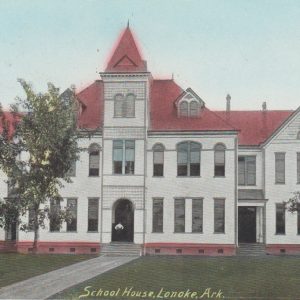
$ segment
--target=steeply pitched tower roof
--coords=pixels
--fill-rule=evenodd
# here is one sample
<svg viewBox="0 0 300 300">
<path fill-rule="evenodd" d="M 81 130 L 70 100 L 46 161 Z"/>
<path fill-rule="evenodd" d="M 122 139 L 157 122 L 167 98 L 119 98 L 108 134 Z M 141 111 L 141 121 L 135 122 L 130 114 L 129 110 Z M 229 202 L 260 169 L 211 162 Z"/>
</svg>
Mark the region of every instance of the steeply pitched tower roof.
<svg viewBox="0 0 300 300">
<path fill-rule="evenodd" d="M 107 65 L 105 72 L 146 72 L 147 68 L 146 61 L 142 60 L 142 58 L 129 26 L 127 26 L 115 48 L 111 57 Z"/>
</svg>

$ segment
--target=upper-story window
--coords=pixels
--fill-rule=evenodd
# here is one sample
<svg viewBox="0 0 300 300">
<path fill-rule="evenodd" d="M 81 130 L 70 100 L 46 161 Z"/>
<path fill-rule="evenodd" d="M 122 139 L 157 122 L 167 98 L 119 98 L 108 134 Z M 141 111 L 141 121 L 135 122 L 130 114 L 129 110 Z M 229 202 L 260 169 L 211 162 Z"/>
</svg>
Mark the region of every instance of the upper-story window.
<svg viewBox="0 0 300 300">
<path fill-rule="evenodd" d="M 285 153 L 283 152 L 276 152 L 275 155 L 275 183 L 278 184 L 284 184 L 285 182 Z"/>
<path fill-rule="evenodd" d="M 297 139 L 300 139 L 300 131 L 298 131 L 297 135 Z"/>
<path fill-rule="evenodd" d="M 200 176 L 200 164 L 201 148 L 201 144 L 194 142 L 182 142 L 177 145 L 177 176 Z"/>
<path fill-rule="evenodd" d="M 225 146 L 222 144 L 216 144 L 214 150 L 214 176 L 217 177 L 221 177 L 225 176 Z"/>
<path fill-rule="evenodd" d="M 155 144 L 153 147 L 153 176 L 163 176 L 164 168 L 164 146 L 161 144 Z"/>
<path fill-rule="evenodd" d="M 239 156 L 238 159 L 238 184 L 241 185 L 256 185 L 256 156 Z"/>
<path fill-rule="evenodd" d="M 135 95 L 131 93 L 130 93 L 125 96 L 122 94 L 117 94 L 114 99 L 114 117 L 119 118 L 127 118 L 134 117 L 135 115 Z"/>
<path fill-rule="evenodd" d="M 99 176 L 99 170 L 100 152 L 100 146 L 97 144 L 91 144 L 89 148 L 89 176 Z"/>
<path fill-rule="evenodd" d="M 189 103 L 186 101 L 181 101 L 179 104 L 179 116 L 182 117 L 197 117 L 199 114 L 199 105 L 197 101 L 192 101 Z"/>
<path fill-rule="evenodd" d="M 300 184 L 300 152 L 298 152 L 297 155 L 297 183 Z"/>
<path fill-rule="evenodd" d="M 116 174 L 134 174 L 135 162 L 135 141 L 133 140 L 114 140 L 113 143 L 113 173 Z"/>
</svg>

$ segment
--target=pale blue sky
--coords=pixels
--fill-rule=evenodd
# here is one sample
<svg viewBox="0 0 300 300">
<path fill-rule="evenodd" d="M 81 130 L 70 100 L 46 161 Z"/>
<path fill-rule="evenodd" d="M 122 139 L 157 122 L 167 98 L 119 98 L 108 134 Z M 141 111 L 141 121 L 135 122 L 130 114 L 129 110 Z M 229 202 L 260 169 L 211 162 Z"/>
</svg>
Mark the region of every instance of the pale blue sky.
<svg viewBox="0 0 300 300">
<path fill-rule="evenodd" d="M 36 90 L 43 91 L 49 81 L 64 89 L 73 84 L 79 89 L 99 78 L 98 72 L 104 70 L 104 63 L 115 40 L 129 18 L 131 27 L 138 38 L 143 51 L 143 56 L 148 62 L 148 67 L 155 77 L 170 78 L 173 72 L 175 80 L 184 88 L 191 87 L 204 99 L 208 107 L 215 109 L 225 109 L 225 97 L 228 92 L 232 95 L 232 109 L 260 109 L 262 101 L 267 101 L 269 109 L 296 109 L 300 104 L 300 0 L 251 0 L 209 0 L 205 1 L 147 0 L 114 1 L 36 0 L 0 0 L 0 101 L 5 104 L 11 103 L 17 95 L 22 96 L 22 91 L 17 82 L 17 78 L 23 78 L 33 83 Z"/>
</svg>

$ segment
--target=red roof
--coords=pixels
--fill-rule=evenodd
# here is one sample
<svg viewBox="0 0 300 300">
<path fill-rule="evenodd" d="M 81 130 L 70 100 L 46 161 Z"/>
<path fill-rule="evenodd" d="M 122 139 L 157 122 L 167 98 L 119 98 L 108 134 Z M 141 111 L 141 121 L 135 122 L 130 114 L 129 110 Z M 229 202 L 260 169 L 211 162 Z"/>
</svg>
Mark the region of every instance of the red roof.
<svg viewBox="0 0 300 300">
<path fill-rule="evenodd" d="M 151 121 L 151 130 L 158 131 L 175 131 L 179 130 L 198 131 L 214 131 L 223 130 L 221 131 L 235 130 L 233 126 L 228 123 L 212 111 L 205 107 L 202 110 L 198 118 L 179 118 L 177 115 L 177 109 L 175 105 L 176 99 L 180 96 L 183 91 L 173 80 L 153 80 L 151 88 L 150 111 Z"/>
<path fill-rule="evenodd" d="M 150 95 L 150 130 L 163 132 L 172 131 L 228 131 L 235 130 L 239 131 L 239 145 L 243 145 L 252 146 L 259 145 L 272 135 L 294 111 L 232 111 L 228 113 L 225 111 L 212 111 L 205 107 L 202 111 L 199 118 L 179 118 L 177 115 L 177 109 L 174 102 L 184 90 L 172 80 L 153 80 L 151 84 Z M 76 95 L 82 104 L 83 109 L 78 122 L 80 128 L 95 129 L 103 127 L 103 97 L 103 83 L 99 79 Z"/>
<path fill-rule="evenodd" d="M 97 80 L 89 86 L 77 94 L 77 98 L 82 105 L 82 111 L 79 118 L 78 124 L 80 128 L 95 129 L 102 127 L 103 121 L 103 106 L 104 108 L 103 101 L 103 81 Z"/>
<path fill-rule="evenodd" d="M 16 114 L 11 112 L 4 111 L 0 113 L 0 133 L 2 133 L 3 129 L 3 124 L 7 124 L 6 125 L 8 128 L 8 132 L 10 137 L 12 135 L 15 129 L 16 123 L 18 123 L 20 120 L 20 114 Z"/>
<path fill-rule="evenodd" d="M 146 62 L 142 58 L 138 49 L 137 44 L 134 39 L 133 34 L 128 26 L 121 36 L 121 37 L 114 50 L 108 63 L 105 71 L 108 72 L 146 72 L 147 70 Z"/>
<path fill-rule="evenodd" d="M 216 113 L 221 117 L 226 120 L 236 128 L 240 131 L 238 136 L 239 140 L 239 145 L 245 145 L 250 146 L 259 145 L 262 143 L 273 134 L 294 111 L 278 110 L 269 110 L 265 111 L 230 111 L 229 113 L 225 111 L 217 111 Z"/>
</svg>

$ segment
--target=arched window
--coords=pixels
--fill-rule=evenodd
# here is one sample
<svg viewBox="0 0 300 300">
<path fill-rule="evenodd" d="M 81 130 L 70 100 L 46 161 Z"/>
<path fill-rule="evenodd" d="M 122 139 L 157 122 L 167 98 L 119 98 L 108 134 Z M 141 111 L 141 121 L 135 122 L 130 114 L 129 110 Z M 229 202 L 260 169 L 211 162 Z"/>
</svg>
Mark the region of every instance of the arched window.
<svg viewBox="0 0 300 300">
<path fill-rule="evenodd" d="M 89 176 L 99 176 L 99 170 L 100 152 L 100 146 L 97 144 L 91 144 L 89 148 Z"/>
<path fill-rule="evenodd" d="M 188 115 L 188 103 L 186 101 L 182 101 L 179 105 L 179 116 L 182 117 L 187 117 Z"/>
<path fill-rule="evenodd" d="M 199 106 L 197 102 L 196 101 L 192 101 L 190 104 L 190 117 L 197 117 L 198 115 L 198 106 Z"/>
<path fill-rule="evenodd" d="M 214 150 L 214 176 L 216 177 L 220 177 L 225 176 L 225 146 L 222 144 L 216 144 Z"/>
<path fill-rule="evenodd" d="M 161 144 L 155 144 L 153 147 L 153 176 L 163 176 L 164 166 L 164 146 Z"/>
<path fill-rule="evenodd" d="M 200 162 L 201 146 L 199 143 L 191 142 L 182 142 L 177 145 L 177 176 L 200 176 Z"/>
<path fill-rule="evenodd" d="M 123 118 L 130 117 L 134 117 L 135 113 L 135 95 L 130 93 L 126 95 L 126 98 L 123 97 L 125 96 L 121 94 L 117 94 L 114 99 L 114 117 Z"/>
<path fill-rule="evenodd" d="M 297 135 L 297 139 L 299 139 L 300 141 L 300 131 L 298 131 Z"/>
<path fill-rule="evenodd" d="M 131 94 L 128 94 L 126 97 L 124 104 L 123 111 L 123 115 L 126 117 L 134 117 L 135 113 L 135 95 Z"/>
<path fill-rule="evenodd" d="M 123 112 L 123 108 L 121 107 L 123 107 L 124 97 L 122 94 L 117 94 L 114 99 L 114 117 L 122 117 Z"/>
</svg>

